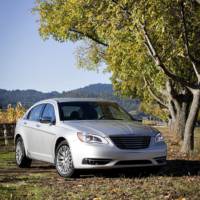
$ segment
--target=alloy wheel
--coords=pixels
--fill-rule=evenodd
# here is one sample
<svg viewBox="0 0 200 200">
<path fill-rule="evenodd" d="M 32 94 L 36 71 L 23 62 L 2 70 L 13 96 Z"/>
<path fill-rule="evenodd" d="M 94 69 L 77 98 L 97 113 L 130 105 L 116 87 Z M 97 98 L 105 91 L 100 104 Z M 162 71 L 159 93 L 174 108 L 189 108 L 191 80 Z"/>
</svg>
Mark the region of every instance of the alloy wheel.
<svg viewBox="0 0 200 200">
<path fill-rule="evenodd" d="M 70 148 L 65 144 L 61 146 L 60 146 L 57 152 L 56 163 L 56 167 L 58 171 L 61 176 L 66 176 L 66 177 L 71 175 L 73 172 L 74 171 L 72 159 Z"/>
</svg>

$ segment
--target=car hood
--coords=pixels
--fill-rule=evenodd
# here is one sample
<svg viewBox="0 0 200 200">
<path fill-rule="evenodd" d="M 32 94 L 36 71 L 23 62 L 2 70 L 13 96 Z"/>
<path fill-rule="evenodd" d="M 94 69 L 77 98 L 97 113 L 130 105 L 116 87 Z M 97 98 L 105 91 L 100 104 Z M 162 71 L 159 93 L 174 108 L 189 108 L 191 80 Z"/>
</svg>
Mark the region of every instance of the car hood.
<svg viewBox="0 0 200 200">
<path fill-rule="evenodd" d="M 65 124 L 78 131 L 89 133 L 96 134 L 100 135 L 104 137 L 115 135 L 142 135 L 155 136 L 158 132 L 158 131 L 150 127 L 141 125 L 135 122 L 131 122 L 118 120 L 80 120 L 78 121 L 68 121 L 62 122 Z"/>
</svg>

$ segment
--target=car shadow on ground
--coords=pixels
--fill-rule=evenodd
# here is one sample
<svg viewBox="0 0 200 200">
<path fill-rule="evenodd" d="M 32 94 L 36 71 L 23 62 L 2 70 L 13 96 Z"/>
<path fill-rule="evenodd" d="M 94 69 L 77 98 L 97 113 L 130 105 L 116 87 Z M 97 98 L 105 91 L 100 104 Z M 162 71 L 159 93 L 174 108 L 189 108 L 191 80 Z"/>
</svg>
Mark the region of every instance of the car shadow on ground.
<svg viewBox="0 0 200 200">
<path fill-rule="evenodd" d="M 200 160 L 168 160 L 167 163 L 167 165 L 161 169 L 160 173 L 167 176 L 175 176 L 179 177 L 180 176 L 200 176 Z"/>
<path fill-rule="evenodd" d="M 168 176 L 172 177 L 193 176 L 200 176 L 200 161 L 194 160 L 167 160 L 167 165 L 162 167 L 163 168 L 151 167 L 130 168 L 129 168 L 105 170 L 95 170 L 91 171 L 91 170 L 80 171 L 81 176 L 79 177 L 84 178 L 93 177 L 95 176 L 105 178 L 117 178 L 121 177 L 130 178 L 142 178 L 152 176 Z"/>
<path fill-rule="evenodd" d="M 116 169 L 104 170 L 83 170 L 79 171 L 80 176 L 77 176 L 77 178 L 92 178 L 96 177 L 107 178 L 143 178 L 151 176 L 168 176 L 172 177 L 191 176 L 200 176 L 200 160 L 168 160 L 166 166 L 163 166 L 160 170 L 160 168 L 151 167 L 129 168 Z M 0 176 L 7 174 L 16 174 L 46 173 L 50 173 L 56 174 L 56 171 L 54 166 L 47 163 L 40 162 L 36 162 L 30 167 L 32 168 L 27 168 L 23 169 L 16 167 L 8 169 L 0 169 Z"/>
</svg>

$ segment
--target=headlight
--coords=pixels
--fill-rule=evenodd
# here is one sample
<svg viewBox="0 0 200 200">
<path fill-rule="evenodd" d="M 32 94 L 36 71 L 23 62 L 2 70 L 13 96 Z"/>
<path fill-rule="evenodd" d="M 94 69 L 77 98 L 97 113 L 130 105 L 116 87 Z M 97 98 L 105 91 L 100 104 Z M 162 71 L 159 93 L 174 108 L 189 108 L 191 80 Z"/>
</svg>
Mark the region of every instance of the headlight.
<svg viewBox="0 0 200 200">
<path fill-rule="evenodd" d="M 160 134 L 162 133 L 158 133 L 155 137 L 155 143 L 161 142 L 165 140 L 164 139 L 162 135 Z"/>
<path fill-rule="evenodd" d="M 103 137 L 91 134 L 84 133 L 80 132 L 78 132 L 77 135 L 79 140 L 83 142 L 90 143 L 95 143 L 104 144 L 108 144 L 108 141 L 104 138 Z"/>
</svg>

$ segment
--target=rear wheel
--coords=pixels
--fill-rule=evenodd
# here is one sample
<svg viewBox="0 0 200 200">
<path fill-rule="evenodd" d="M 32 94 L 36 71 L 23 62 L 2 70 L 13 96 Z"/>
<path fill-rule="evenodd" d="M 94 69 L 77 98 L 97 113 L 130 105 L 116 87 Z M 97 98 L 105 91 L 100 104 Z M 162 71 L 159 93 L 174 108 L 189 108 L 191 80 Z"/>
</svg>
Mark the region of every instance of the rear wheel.
<svg viewBox="0 0 200 200">
<path fill-rule="evenodd" d="M 16 163 L 18 167 L 23 168 L 27 168 L 31 166 L 31 164 L 32 160 L 26 156 L 25 151 L 24 145 L 23 141 L 21 137 L 20 137 L 16 140 L 15 153 Z"/>
<path fill-rule="evenodd" d="M 75 173 L 75 170 L 73 164 L 71 152 L 69 147 L 66 141 L 62 141 L 58 146 L 56 150 L 56 156 L 55 161 L 57 172 L 58 172 L 60 176 L 65 177 L 74 177 Z"/>
</svg>

